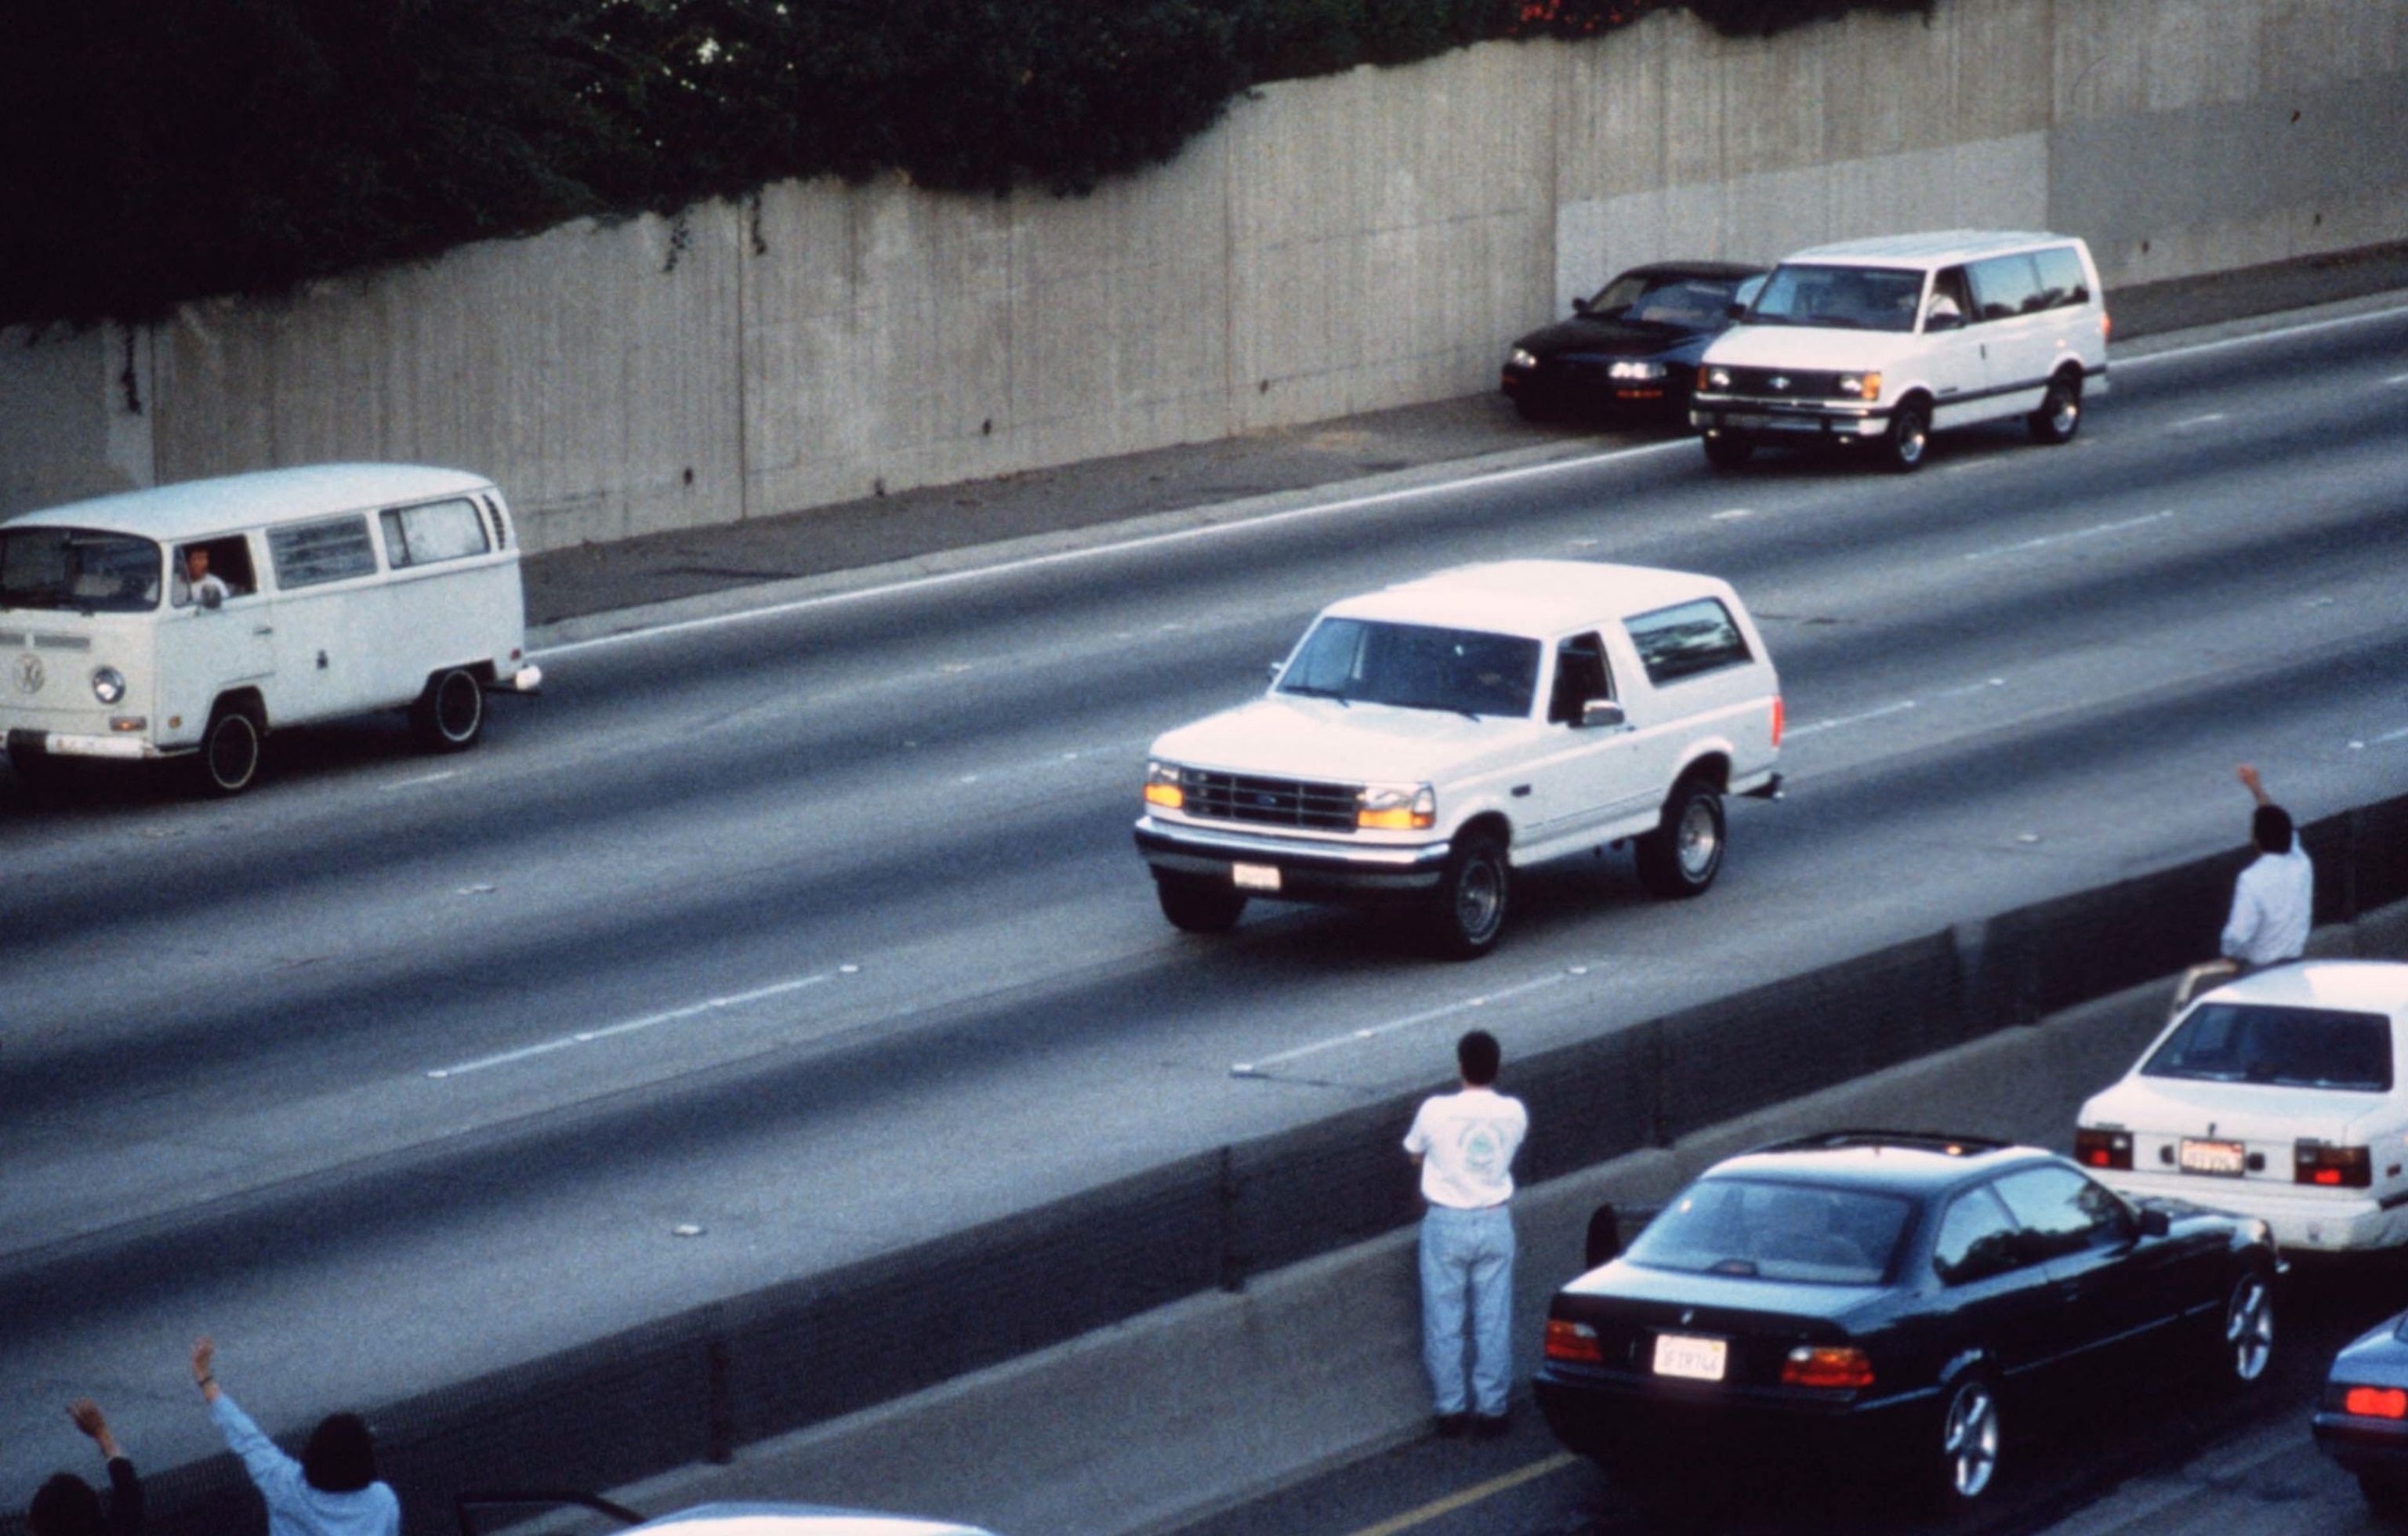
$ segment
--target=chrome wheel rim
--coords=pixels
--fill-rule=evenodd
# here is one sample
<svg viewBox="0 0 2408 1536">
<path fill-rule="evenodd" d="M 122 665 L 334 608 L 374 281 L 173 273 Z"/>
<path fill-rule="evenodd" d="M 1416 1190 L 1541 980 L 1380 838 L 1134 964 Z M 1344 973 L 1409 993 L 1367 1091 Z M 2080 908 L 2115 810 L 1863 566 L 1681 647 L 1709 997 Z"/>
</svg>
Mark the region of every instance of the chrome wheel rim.
<svg viewBox="0 0 2408 1536">
<path fill-rule="evenodd" d="M 2070 436 L 2074 430 L 2079 415 L 2080 407 L 2078 395 L 2063 386 L 2057 386 L 2051 392 L 2051 410 L 2049 419 L 2054 432 L 2057 436 Z"/>
<path fill-rule="evenodd" d="M 2274 1329 L 2271 1294 L 2262 1279 L 2251 1274 L 2237 1285 L 2227 1313 L 2225 1334 L 2237 1381 L 2255 1382 L 2263 1373 L 2271 1356 Z"/>
<path fill-rule="evenodd" d="M 1691 801 L 1684 810 L 1679 826 L 1676 846 L 1677 858 L 1683 874 L 1692 884 L 1700 881 L 1712 874 L 1718 862 L 1721 846 L 1720 833 L 1711 804 L 1701 798 Z"/>
<path fill-rule="evenodd" d="M 1919 415 L 1910 415 L 1900 419 L 1895 445 L 1895 452 L 1899 462 L 1910 466 L 1918 463 L 1925 451 L 1927 430 Z"/>
<path fill-rule="evenodd" d="M 1455 904 L 1458 928 L 1468 943 L 1482 944 L 1493 935 L 1500 921 L 1504 903 L 1503 873 L 1495 858 L 1483 855 L 1469 860 L 1457 883 Z"/>
<path fill-rule="evenodd" d="M 1995 1400 L 1986 1386 L 1979 1381 L 1961 1384 L 1951 1400 L 1943 1428 L 1943 1451 L 1955 1493 L 1967 1500 L 1978 1497 L 1987 1486 L 1995 1471 L 2000 1443 L 2000 1428 Z"/>
</svg>

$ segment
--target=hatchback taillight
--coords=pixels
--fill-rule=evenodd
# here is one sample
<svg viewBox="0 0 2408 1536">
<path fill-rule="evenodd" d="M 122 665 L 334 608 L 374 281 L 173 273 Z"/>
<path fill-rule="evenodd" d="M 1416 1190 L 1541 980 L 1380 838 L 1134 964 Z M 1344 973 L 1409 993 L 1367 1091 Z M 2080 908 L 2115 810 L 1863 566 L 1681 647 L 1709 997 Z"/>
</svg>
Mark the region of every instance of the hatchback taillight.
<svg viewBox="0 0 2408 1536">
<path fill-rule="evenodd" d="M 1580 1363 L 1603 1364 L 1601 1345 L 1596 1330 L 1588 1324 L 1550 1317 L 1546 1325 L 1543 1351 L 1546 1358 Z"/>
<path fill-rule="evenodd" d="M 2077 1129 L 2075 1135 L 2075 1160 L 2085 1167 L 2115 1170 L 2129 1170 L 2133 1168 L 2133 1139 L 2129 1131 L 2086 1129 Z"/>
<path fill-rule="evenodd" d="M 2295 1183 L 2323 1187 L 2363 1188 L 2372 1185 L 2371 1149 L 2364 1146 L 2341 1146 L 2304 1141 L 2295 1145 Z"/>
</svg>

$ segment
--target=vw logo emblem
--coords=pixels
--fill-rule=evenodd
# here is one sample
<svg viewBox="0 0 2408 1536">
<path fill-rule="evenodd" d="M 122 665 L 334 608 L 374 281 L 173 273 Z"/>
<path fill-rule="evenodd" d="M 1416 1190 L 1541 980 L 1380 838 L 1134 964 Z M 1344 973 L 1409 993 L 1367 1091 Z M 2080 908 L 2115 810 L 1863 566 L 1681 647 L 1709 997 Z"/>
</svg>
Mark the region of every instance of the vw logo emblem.
<svg viewBox="0 0 2408 1536">
<path fill-rule="evenodd" d="M 1784 391 L 1790 385 L 1790 379 L 1785 376 L 1775 375 L 1770 378 L 1770 383 L 1771 390 L 1778 391 Z"/>
<path fill-rule="evenodd" d="M 37 693 L 42 689 L 45 679 L 45 670 L 39 656 L 28 652 L 21 655 L 15 666 L 16 683 L 21 691 L 27 694 Z"/>
</svg>

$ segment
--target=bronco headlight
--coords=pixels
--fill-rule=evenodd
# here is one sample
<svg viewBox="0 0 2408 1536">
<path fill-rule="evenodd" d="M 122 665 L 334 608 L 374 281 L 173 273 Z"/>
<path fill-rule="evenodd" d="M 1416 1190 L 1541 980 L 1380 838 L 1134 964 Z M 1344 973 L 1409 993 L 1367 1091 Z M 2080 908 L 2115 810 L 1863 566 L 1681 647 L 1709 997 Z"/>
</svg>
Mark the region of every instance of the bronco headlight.
<svg viewBox="0 0 2408 1536">
<path fill-rule="evenodd" d="M 1148 805 L 1175 810 L 1183 808 L 1182 775 L 1179 765 L 1156 761 L 1148 761 L 1142 799 Z"/>
<path fill-rule="evenodd" d="M 1614 380 L 1638 381 L 1660 380 L 1666 374 L 1666 366 L 1658 362 L 1622 361 L 1612 363 L 1609 368 L 1609 377 Z"/>
<path fill-rule="evenodd" d="M 1363 830 L 1424 830 L 1435 825 L 1435 789 L 1426 784 L 1412 786 L 1368 786 L 1358 793 L 1357 827 Z"/>
<path fill-rule="evenodd" d="M 124 676 L 114 668 L 105 666 L 93 671 L 91 679 L 91 686 L 97 700 L 104 704 L 115 704 L 124 696 L 127 685 Z"/>
</svg>

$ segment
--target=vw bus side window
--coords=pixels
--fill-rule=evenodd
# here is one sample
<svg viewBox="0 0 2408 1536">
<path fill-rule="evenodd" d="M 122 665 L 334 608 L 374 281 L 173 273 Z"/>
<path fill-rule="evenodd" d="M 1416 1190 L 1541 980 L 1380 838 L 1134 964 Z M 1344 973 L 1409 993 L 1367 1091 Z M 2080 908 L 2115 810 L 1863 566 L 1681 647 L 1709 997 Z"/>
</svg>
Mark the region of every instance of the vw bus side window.
<svg viewBox="0 0 2408 1536">
<path fill-rule="evenodd" d="M 466 498 L 382 511 L 380 515 L 388 565 L 396 569 L 485 554 L 491 549 L 486 527 L 474 504 Z"/>
<path fill-rule="evenodd" d="M 365 515 L 346 517 L 268 530 L 267 536 L 279 587 L 289 590 L 374 574 L 377 568 L 374 549 Z"/>
<path fill-rule="evenodd" d="M 163 558 L 160 546 L 150 539 L 105 532 L 50 527 L 0 531 L 0 607 L 54 609 L 89 612 L 149 612 L 158 605 Z"/>
</svg>

